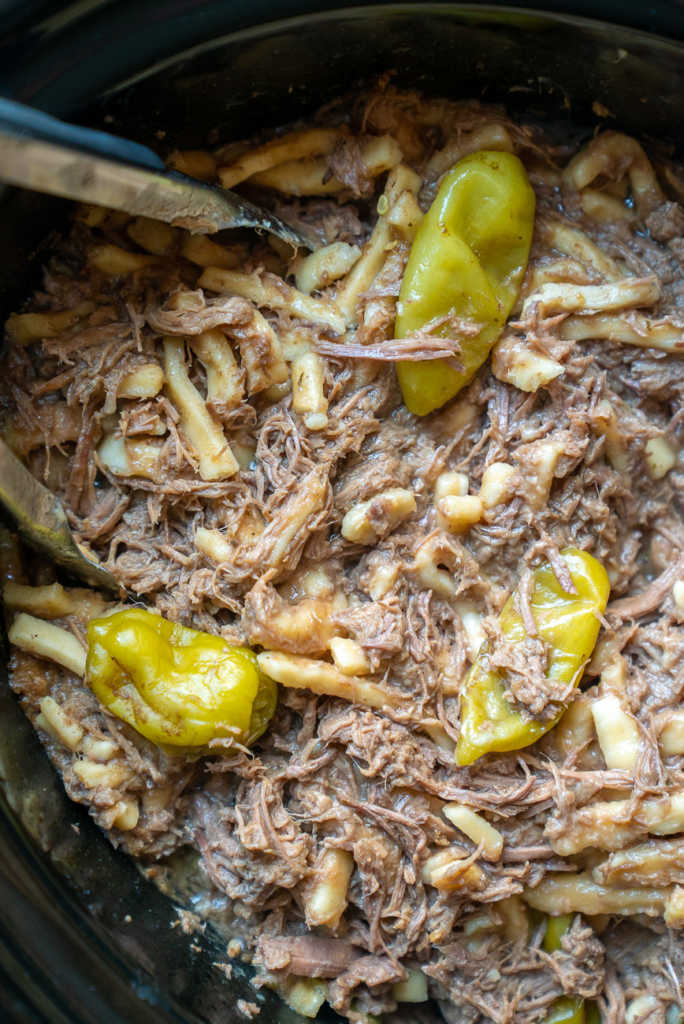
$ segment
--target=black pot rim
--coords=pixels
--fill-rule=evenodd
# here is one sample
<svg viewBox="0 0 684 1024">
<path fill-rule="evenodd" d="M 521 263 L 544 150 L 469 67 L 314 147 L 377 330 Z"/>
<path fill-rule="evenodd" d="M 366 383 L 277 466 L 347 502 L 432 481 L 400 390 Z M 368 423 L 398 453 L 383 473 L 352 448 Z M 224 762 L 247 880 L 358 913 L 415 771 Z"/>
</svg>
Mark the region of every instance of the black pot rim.
<svg viewBox="0 0 684 1024">
<path fill-rule="evenodd" d="M 342 15 L 346 18 L 365 18 L 376 12 L 379 7 L 390 15 L 411 15 L 419 12 L 423 14 L 455 17 L 462 15 L 465 20 L 490 20 L 495 23 L 507 15 L 530 21 L 542 19 L 552 26 L 569 26 L 589 30 L 618 28 L 636 44 L 651 47 L 655 45 L 664 52 L 684 56 L 684 41 L 674 40 L 668 36 L 598 18 L 546 10 L 536 7 L 522 7 L 506 4 L 489 3 L 427 2 L 386 2 L 340 7 L 308 14 L 295 15 L 252 25 L 189 47 L 158 61 L 102 93 L 104 99 L 140 82 L 174 64 L 209 52 L 227 42 L 248 42 L 266 38 L 274 33 L 315 24 L 325 24 L 339 19 Z"/>
</svg>

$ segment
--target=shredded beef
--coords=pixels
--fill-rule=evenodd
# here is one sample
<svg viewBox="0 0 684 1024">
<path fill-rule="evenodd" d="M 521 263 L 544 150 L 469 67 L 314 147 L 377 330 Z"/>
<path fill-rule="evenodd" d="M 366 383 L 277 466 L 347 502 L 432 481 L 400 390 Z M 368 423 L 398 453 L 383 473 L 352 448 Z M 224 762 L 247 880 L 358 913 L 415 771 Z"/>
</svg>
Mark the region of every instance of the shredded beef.
<svg viewBox="0 0 684 1024">
<path fill-rule="evenodd" d="M 674 898 L 683 881 L 680 837 L 651 832 L 642 807 L 684 791 L 682 755 L 664 755 L 657 739 L 665 723 L 684 710 L 684 615 L 677 585 L 684 579 L 684 533 L 681 520 L 684 369 L 680 342 L 649 348 L 648 329 L 679 324 L 684 296 L 684 211 L 663 183 L 629 199 L 619 220 L 593 219 L 583 199 L 558 172 L 574 153 L 492 107 L 404 93 L 385 82 L 380 88 L 328 105 L 315 124 L 341 129 L 322 183 L 344 186 L 332 197 L 292 198 L 264 190 L 260 200 L 321 242 L 364 245 L 382 216 L 384 183 L 362 160 L 362 141 L 389 133 L 423 184 L 410 200 L 411 226 L 389 216 L 369 242 L 374 266 L 350 310 L 345 287 L 365 265 L 291 306 L 294 265 L 280 244 L 221 235 L 246 295 L 204 291 L 179 229 L 170 250 L 139 271 L 116 277 L 97 269 L 88 256 L 96 244 L 136 249 L 118 214 L 90 227 L 77 218 L 27 309 L 45 314 L 79 308 L 77 321 L 21 344 L 9 328 L 0 391 L 3 436 L 63 501 L 74 534 L 151 610 L 237 643 L 331 663 L 337 639 L 338 680 L 387 688 L 395 704 L 381 709 L 283 686 L 272 725 L 251 750 L 215 748 L 201 756 L 168 755 L 103 708 L 82 679 L 21 651 L 12 652 L 11 683 L 74 800 L 84 804 L 108 836 L 166 884 L 194 856 L 192 878 L 182 886 L 255 964 L 257 980 L 287 994 L 297 978 L 320 979 L 331 1006 L 354 1022 L 399 1020 L 395 987 L 421 971 L 434 1004 L 409 1011 L 410 1019 L 435 1024 L 438 1006 L 448 1024 L 533 1024 L 544 1020 L 562 995 L 597 1001 L 604 1022 L 669 1021 L 668 1007 L 683 1007 L 684 948 L 680 931 L 658 919 L 575 915 L 557 950 L 545 951 L 542 922 L 527 915 L 523 897 L 551 875 L 585 872 L 597 885 L 654 886 Z M 449 403 L 423 418 L 403 406 L 393 362 L 445 359 L 453 369 L 483 328 L 453 311 L 395 339 L 397 303 L 420 207 L 426 211 L 447 168 L 491 133 L 524 161 L 536 192 L 537 228 L 525 281 L 499 351 Z M 569 546 L 594 554 L 607 570 L 612 591 L 595 654 L 582 677 L 569 682 L 549 677 L 552 651 L 533 614 L 533 570 L 545 561 L 563 590 L 578 595 L 562 553 Z M 569 707 L 557 727 L 533 746 L 456 765 L 464 682 L 477 654 L 496 677 L 512 712 L 550 725 Z M 182 416 L 168 390 L 123 399 L 122 380 L 144 365 L 163 369 L 165 336 L 188 337 L 188 378 L 240 463 L 234 475 L 204 480 Z M 587 312 L 544 315 L 538 287 L 588 286 L 654 276 L 653 308 L 614 314 L 645 346 L 600 336 L 571 340 Z M 469 529 L 451 533 L 434 497 L 441 474 L 474 498 L 494 463 L 508 466 L 505 486 Z M 595 697 L 616 694 L 639 735 L 639 755 L 631 769 L 606 763 L 591 713 Z M 193 353 L 191 339 L 217 328 L 231 347 L 242 398 L 209 397 L 209 370 Z M 288 364 L 306 354 L 321 372 L 325 400 L 312 418 L 288 380 L 268 380 L 275 337 Z M 336 920 L 309 930 L 311 894 L 330 850 L 351 868 Z M 495 857 L 441 812 L 450 802 L 472 810 L 500 833 L 504 848 Z M 107 462 L 101 442 L 113 439 L 158 450 L 154 472 L 124 471 Z M 620 152 L 610 155 L 592 189 L 614 202 L 639 181 Z M 545 384 L 525 391 L 504 380 L 517 359 L 542 355 L 561 369 Z M 586 838 L 595 804 L 623 800 L 615 833 Z M 501 630 L 499 614 L 513 590 L 526 637 L 514 643 Z M 69 747 L 44 715 L 46 697 L 59 704 L 79 742 Z M 375 542 L 359 542 L 342 523 L 363 502 Z M 425 865 L 434 856 L 453 857 L 454 875 L 439 888 Z M 416 509 L 399 518 L 386 491 L 410 489 Z M 85 641 L 86 606 L 57 622 Z M 276 310 L 245 297 L 251 286 L 283 297 Z M 355 654 L 357 678 L 345 677 L 339 641 Z M 22 581 L 51 582 L 52 570 L 33 566 Z M 315 317 L 317 307 L 348 324 L 344 332 Z M 578 230 L 600 251 L 567 247 Z M 558 843 L 573 841 L 581 853 L 560 857 Z"/>
<path fill-rule="evenodd" d="M 259 957 L 268 971 L 285 970 L 300 976 L 313 977 L 335 978 L 342 974 L 359 960 L 358 951 L 350 944 L 342 940 L 309 936 L 299 936 L 286 938 L 262 938 L 259 943 Z"/>
</svg>

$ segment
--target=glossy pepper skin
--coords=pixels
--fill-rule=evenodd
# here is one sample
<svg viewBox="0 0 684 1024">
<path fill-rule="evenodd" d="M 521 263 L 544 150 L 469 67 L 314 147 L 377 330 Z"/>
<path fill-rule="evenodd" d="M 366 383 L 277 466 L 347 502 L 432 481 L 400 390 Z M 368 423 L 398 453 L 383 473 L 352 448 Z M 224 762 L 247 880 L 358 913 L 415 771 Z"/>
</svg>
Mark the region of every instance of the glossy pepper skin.
<svg viewBox="0 0 684 1024">
<path fill-rule="evenodd" d="M 584 1000 L 579 997 L 571 996 L 562 996 L 555 1000 L 544 1020 L 543 1024 L 585 1024 L 586 1020 Z"/>
<path fill-rule="evenodd" d="M 573 996 L 562 996 L 554 1001 L 545 1019 L 543 1024 L 585 1024 L 586 1020 L 585 1003 L 581 997 Z M 550 953 L 562 949 L 562 937 L 570 928 L 575 915 L 570 914 L 549 917 L 543 941 L 543 947 L 545 951 Z"/>
<path fill-rule="evenodd" d="M 255 655 L 248 648 L 234 647 L 221 638 L 187 628 L 144 609 L 126 609 L 109 616 L 91 620 L 88 626 L 87 683 L 104 706 L 155 744 L 166 748 L 204 750 L 212 739 L 233 739 L 244 745 L 254 742 L 265 730 L 274 712 L 277 699 L 277 684 L 260 673 Z"/>
<path fill-rule="evenodd" d="M 570 930 L 575 914 L 562 914 L 564 915 L 550 916 L 548 919 L 543 941 L 543 947 L 545 951 L 550 952 L 559 951 L 562 947 L 562 938 Z"/>
<path fill-rule="evenodd" d="M 579 681 L 582 668 L 591 655 L 596 642 L 600 626 L 597 614 L 603 612 L 607 603 L 610 587 L 607 575 L 601 563 L 588 553 L 570 547 L 561 553 L 578 593 L 572 595 L 562 589 L 549 563 L 545 563 L 534 571 L 530 599 L 530 605 L 540 638 L 550 646 L 547 678 L 567 683 Z M 485 753 L 516 750 L 533 743 L 556 724 L 563 712 L 550 721 L 538 721 L 513 709 L 504 697 L 505 681 L 501 673 L 489 668 L 488 657 L 489 646 L 485 642 L 466 678 L 461 705 L 461 724 L 455 759 L 459 765 L 469 765 Z M 526 631 L 513 594 L 506 603 L 500 615 L 500 630 L 510 642 L 524 641 Z"/>
<path fill-rule="evenodd" d="M 414 239 L 401 285 L 394 336 L 400 338 L 450 314 L 482 327 L 477 335 L 462 338 L 459 358 L 464 370 L 457 370 L 445 360 L 397 363 L 397 371 L 404 401 L 409 411 L 422 416 L 442 406 L 467 384 L 487 357 L 497 339 L 515 302 L 529 257 L 534 220 L 535 196 L 522 163 L 514 154 L 482 150 L 464 157 L 445 175 L 434 202 L 422 220 Z M 447 323 L 436 331 L 444 337 L 454 336 L 454 328 Z"/>
</svg>

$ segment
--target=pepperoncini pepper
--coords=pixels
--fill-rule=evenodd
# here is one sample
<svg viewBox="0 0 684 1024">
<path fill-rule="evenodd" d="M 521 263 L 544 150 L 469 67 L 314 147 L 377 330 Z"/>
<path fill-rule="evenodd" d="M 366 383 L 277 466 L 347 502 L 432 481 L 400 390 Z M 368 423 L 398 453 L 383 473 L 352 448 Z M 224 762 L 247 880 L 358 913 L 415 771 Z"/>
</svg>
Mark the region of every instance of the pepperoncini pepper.
<svg viewBox="0 0 684 1024">
<path fill-rule="evenodd" d="M 553 1003 L 547 1015 L 544 1019 L 543 1024 L 585 1024 L 586 1018 L 584 1004 L 584 1000 L 579 997 L 571 996 L 560 996 Z"/>
<path fill-rule="evenodd" d="M 534 222 L 535 196 L 522 163 L 513 153 L 480 150 L 463 158 L 445 175 L 434 202 L 419 225 L 401 284 L 394 337 L 402 338 L 440 318 L 447 318 L 436 330 L 437 335 L 458 338 L 458 325 L 449 325 L 449 315 L 479 327 L 478 334 L 461 337 L 460 371 L 443 359 L 398 363 L 397 370 L 404 401 L 409 411 L 421 415 L 434 411 L 459 392 L 484 362 L 502 330 L 515 301 L 528 260 Z"/>
<path fill-rule="evenodd" d="M 543 941 L 543 947 L 546 952 L 553 952 L 562 949 L 562 938 L 569 930 L 572 924 L 575 914 L 568 914 L 549 916 L 547 923 Z"/>
<path fill-rule="evenodd" d="M 588 553 L 570 547 L 561 553 L 577 592 L 573 595 L 562 588 L 548 562 L 534 570 L 529 603 L 539 636 L 549 646 L 546 678 L 563 683 L 578 682 L 584 665 L 593 651 L 600 627 L 598 615 L 605 609 L 610 589 L 607 575 L 602 565 Z M 490 668 L 488 662 L 489 643 L 484 643 L 466 678 L 461 706 L 461 724 L 455 759 L 459 765 L 469 765 L 485 753 L 516 750 L 533 743 L 557 723 L 564 710 L 549 721 L 540 721 L 514 710 L 505 698 L 505 679 L 501 672 Z M 500 616 L 500 628 L 507 641 L 521 642 L 527 637 L 523 619 L 517 608 L 514 594 L 506 602 Z"/>
<path fill-rule="evenodd" d="M 577 996 L 561 996 L 554 1001 L 547 1015 L 544 1020 L 543 1024 L 585 1024 L 586 1019 L 584 999 Z M 562 915 L 549 917 L 543 941 L 543 947 L 545 951 L 550 953 L 562 949 L 562 938 L 569 930 L 575 915 L 571 914 Z"/>
<path fill-rule="evenodd" d="M 230 646 L 223 638 L 190 629 L 144 609 L 127 609 L 108 616 L 91 620 L 88 626 L 88 649 L 85 679 L 102 704 L 148 739 L 162 747 L 203 749 L 214 739 L 234 740 L 244 745 L 254 742 L 265 730 L 274 712 L 277 699 L 277 685 L 260 672 L 255 654 L 247 648 Z"/>
</svg>

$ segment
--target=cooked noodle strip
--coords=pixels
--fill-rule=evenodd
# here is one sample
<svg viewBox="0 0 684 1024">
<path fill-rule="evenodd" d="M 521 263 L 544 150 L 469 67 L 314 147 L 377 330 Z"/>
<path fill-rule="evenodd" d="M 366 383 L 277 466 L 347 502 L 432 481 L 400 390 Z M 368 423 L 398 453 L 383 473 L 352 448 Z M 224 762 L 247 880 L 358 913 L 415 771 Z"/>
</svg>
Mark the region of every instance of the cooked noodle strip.
<svg viewBox="0 0 684 1024">
<path fill-rule="evenodd" d="M 310 690 L 316 694 L 336 697 L 371 708 L 400 707 L 402 702 L 401 696 L 373 682 L 348 675 L 329 663 L 287 653 L 274 651 L 265 651 L 256 655 L 261 669 L 268 676 L 287 687 Z"/>
<path fill-rule="evenodd" d="M 176 338 L 166 337 L 163 342 L 166 385 L 169 395 L 180 413 L 180 428 L 197 454 L 200 475 L 203 480 L 219 480 L 234 475 L 239 467 L 221 427 L 211 416 L 200 394 L 189 379 L 184 356 L 184 342 Z"/>
<path fill-rule="evenodd" d="M 684 325 L 676 324 L 669 320 L 650 321 L 636 311 L 632 311 L 625 317 L 610 315 L 594 315 L 572 316 L 563 322 L 559 330 L 560 337 L 565 340 L 604 339 L 614 342 L 646 348 L 654 348 L 677 354 L 684 352 Z"/>
<path fill-rule="evenodd" d="M 406 193 L 416 196 L 421 184 L 420 176 L 405 165 L 399 165 L 389 174 L 383 194 L 378 202 L 378 219 L 359 259 L 337 290 L 336 303 L 349 324 L 354 323 L 358 304 L 362 294 L 368 290 L 384 264 L 387 256 L 387 251 L 392 242 L 393 227 L 390 221 L 391 211 Z"/>
<path fill-rule="evenodd" d="M 313 196 L 333 194 L 346 188 L 345 184 L 329 173 L 329 161 L 324 157 L 296 160 L 280 163 L 270 169 L 251 176 L 250 183 L 272 188 L 289 195 L 302 196 Z M 376 177 L 399 163 L 401 159 L 401 151 L 396 141 L 389 136 L 371 137 L 360 143 L 360 154 L 367 176 Z"/>
<path fill-rule="evenodd" d="M 591 313 L 654 305 L 659 300 L 661 292 L 659 281 L 655 275 L 641 278 L 625 278 L 605 285 L 585 286 L 551 283 L 544 284 L 539 290 L 526 298 L 522 310 L 523 317 L 534 309 L 540 317 L 548 317 L 556 314 L 584 312 Z"/>
<path fill-rule="evenodd" d="M 575 875 L 562 873 L 547 875 L 539 885 L 525 892 L 525 901 L 535 909 L 554 916 L 565 914 L 580 913 L 588 915 L 611 914 L 659 916 L 663 914 L 670 889 L 665 887 L 613 888 L 600 884 L 588 872 Z"/>
<path fill-rule="evenodd" d="M 336 333 L 342 333 L 345 328 L 345 321 L 336 305 L 328 299 L 314 298 L 286 285 L 280 278 L 268 273 L 260 275 L 250 274 L 213 267 L 208 267 L 202 274 L 198 283 L 200 287 L 216 292 L 241 296 L 250 300 L 258 306 L 285 312 L 309 322 L 329 327 Z"/>
<path fill-rule="evenodd" d="M 638 211 L 643 216 L 660 204 L 664 198 L 653 168 L 642 147 L 634 138 L 615 131 L 605 131 L 590 141 L 568 164 L 563 173 L 563 182 L 580 191 L 602 176 L 618 182 L 627 174 Z"/>
<path fill-rule="evenodd" d="M 231 164 L 219 167 L 218 175 L 223 187 L 229 189 L 254 175 L 265 172 L 281 164 L 297 160 L 331 153 L 343 135 L 340 131 L 325 129 L 310 129 L 282 135 L 264 144 L 250 149 Z"/>
</svg>

